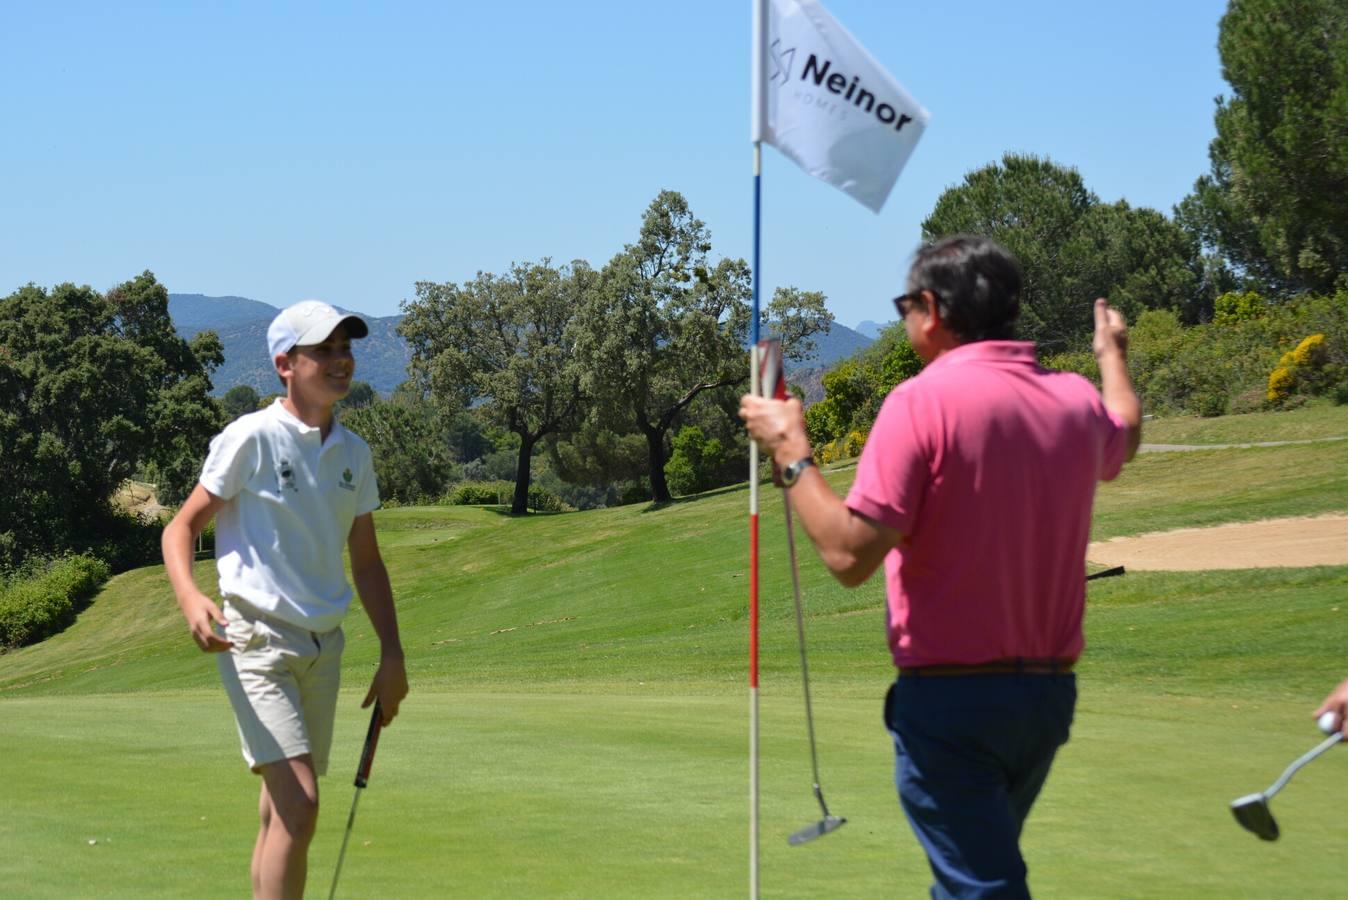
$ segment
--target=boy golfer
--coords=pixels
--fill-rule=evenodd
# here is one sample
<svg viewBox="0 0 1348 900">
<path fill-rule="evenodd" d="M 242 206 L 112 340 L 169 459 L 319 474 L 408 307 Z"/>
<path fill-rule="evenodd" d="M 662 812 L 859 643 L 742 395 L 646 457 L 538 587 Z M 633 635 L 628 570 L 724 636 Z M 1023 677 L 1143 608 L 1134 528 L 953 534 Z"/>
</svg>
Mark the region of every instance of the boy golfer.
<svg viewBox="0 0 1348 900">
<path fill-rule="evenodd" d="M 896 307 L 913 347 L 927 367 L 888 394 L 865 444 L 850 493 L 842 501 L 813 466 L 799 402 L 745 396 L 740 409 L 750 431 L 781 467 L 793 507 L 830 572 L 844 585 L 859 585 L 883 565 L 887 589 L 889 645 L 899 676 L 888 692 L 884 716 L 896 750 L 896 779 L 900 802 L 927 856 L 934 876 L 932 898 L 1027 898 L 1027 870 L 1018 848 L 1022 826 L 1059 748 L 1068 738 L 1077 694 L 1072 667 L 1083 648 L 1084 560 L 1096 482 L 1114 478 L 1140 441 L 1141 408 L 1126 371 L 1126 325 L 1104 300 L 1096 300 L 1094 347 L 1102 379 L 1101 393 L 1080 376 L 1041 369 L 1032 344 L 1012 341 L 1021 285 L 1019 266 L 1007 251 L 984 237 L 957 236 L 920 248 Z"/>
<path fill-rule="evenodd" d="M 362 706 L 380 700 L 384 725 L 391 723 L 408 688 L 390 583 L 377 544 L 372 512 L 380 505 L 369 446 L 334 419 L 333 406 L 349 392 L 354 366 L 350 340 L 368 335 L 366 322 L 317 301 L 305 301 L 283 310 L 268 327 L 269 352 L 287 393 L 270 407 L 238 418 L 213 440 L 199 483 L 162 535 L 162 548 L 169 579 L 194 641 L 205 652 L 217 653 L 222 680 L 234 711 L 246 763 L 263 778 L 259 802 L 260 828 L 252 856 L 251 877 L 254 898 L 302 898 L 308 853 L 318 814 L 318 778 L 328 767 L 344 640 L 340 624 L 353 597 L 343 569 L 343 545 L 348 546 L 356 589 L 381 644 L 380 662 Z M 221 605 L 200 591 L 192 579 L 193 542 L 213 517 L 217 519 L 216 553 Z"/>
</svg>

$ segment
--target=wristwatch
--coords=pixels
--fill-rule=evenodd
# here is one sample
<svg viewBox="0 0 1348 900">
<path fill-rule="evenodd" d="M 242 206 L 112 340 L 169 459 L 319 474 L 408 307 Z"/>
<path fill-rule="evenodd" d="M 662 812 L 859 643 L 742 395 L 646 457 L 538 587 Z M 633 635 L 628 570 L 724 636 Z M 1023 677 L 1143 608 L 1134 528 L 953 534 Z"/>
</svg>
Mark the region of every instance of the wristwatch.
<svg viewBox="0 0 1348 900">
<path fill-rule="evenodd" d="M 788 465 L 782 470 L 781 477 L 782 483 L 784 487 L 791 487 L 797 482 L 800 476 L 806 468 L 815 465 L 813 458 L 808 456 Z"/>
</svg>

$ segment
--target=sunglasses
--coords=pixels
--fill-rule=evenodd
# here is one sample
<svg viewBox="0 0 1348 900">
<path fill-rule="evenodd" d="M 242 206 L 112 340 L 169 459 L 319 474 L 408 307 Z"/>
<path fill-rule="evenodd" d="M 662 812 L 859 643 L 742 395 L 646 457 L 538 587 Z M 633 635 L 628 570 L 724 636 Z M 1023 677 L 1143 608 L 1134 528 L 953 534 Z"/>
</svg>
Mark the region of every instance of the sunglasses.
<svg viewBox="0 0 1348 900">
<path fill-rule="evenodd" d="M 893 302 L 900 319 L 904 319 L 913 308 L 925 308 L 925 303 L 922 298 L 923 290 L 913 291 L 894 298 Z"/>
</svg>

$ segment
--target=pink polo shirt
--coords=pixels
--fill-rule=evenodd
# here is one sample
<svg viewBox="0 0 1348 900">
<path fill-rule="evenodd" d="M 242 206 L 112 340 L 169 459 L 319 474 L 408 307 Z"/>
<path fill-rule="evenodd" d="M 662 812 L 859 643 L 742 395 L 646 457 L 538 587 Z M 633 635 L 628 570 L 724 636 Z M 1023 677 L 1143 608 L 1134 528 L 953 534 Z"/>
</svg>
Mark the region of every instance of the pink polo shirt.
<svg viewBox="0 0 1348 900">
<path fill-rule="evenodd" d="M 889 641 L 895 664 L 904 668 L 935 664 L 972 664 L 1013 657 L 1076 659 L 1083 649 L 1084 561 L 1096 482 L 1118 476 L 1127 447 L 1127 426 L 1105 409 L 1096 388 L 1079 375 L 1049 371 L 1037 365 L 1033 343 L 986 341 L 962 345 L 938 357 L 917 376 L 897 386 L 886 398 L 863 450 L 847 507 L 906 535 L 903 543 L 885 557 Z"/>
</svg>

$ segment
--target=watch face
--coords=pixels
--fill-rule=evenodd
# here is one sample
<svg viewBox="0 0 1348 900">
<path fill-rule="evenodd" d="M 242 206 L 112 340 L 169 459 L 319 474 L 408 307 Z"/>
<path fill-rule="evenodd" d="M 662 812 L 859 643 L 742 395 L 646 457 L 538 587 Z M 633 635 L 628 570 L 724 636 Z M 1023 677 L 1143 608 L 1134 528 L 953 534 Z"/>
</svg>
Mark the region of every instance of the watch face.
<svg viewBox="0 0 1348 900">
<path fill-rule="evenodd" d="M 783 481 L 786 486 L 794 485 L 806 467 L 811 464 L 812 460 L 804 459 L 788 465 L 783 472 Z"/>
</svg>

